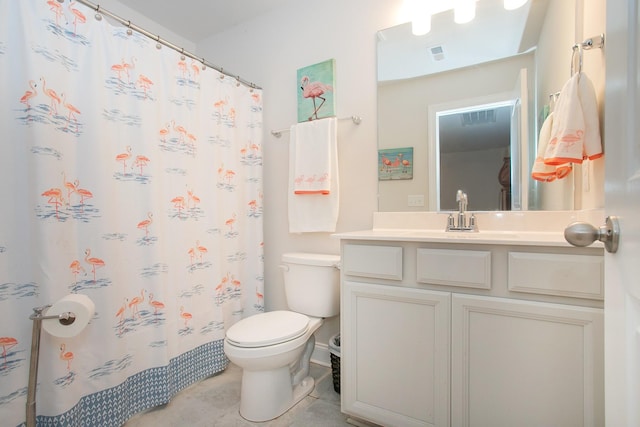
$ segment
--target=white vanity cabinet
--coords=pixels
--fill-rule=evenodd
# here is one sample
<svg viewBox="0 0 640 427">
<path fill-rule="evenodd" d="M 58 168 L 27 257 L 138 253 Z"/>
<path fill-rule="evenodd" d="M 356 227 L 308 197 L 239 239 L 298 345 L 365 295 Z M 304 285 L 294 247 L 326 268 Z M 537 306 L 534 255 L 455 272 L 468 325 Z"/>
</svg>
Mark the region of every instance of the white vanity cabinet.
<svg viewBox="0 0 640 427">
<path fill-rule="evenodd" d="M 604 426 L 603 337 L 603 315 L 601 309 L 490 297 L 454 294 L 452 300 L 451 426 L 529 427 L 548 426 Z"/>
<path fill-rule="evenodd" d="M 602 248 L 586 248 L 458 244 L 395 240 L 375 241 L 342 238 L 341 376 L 342 412 L 384 426 L 492 426 L 602 426 L 604 422 Z"/>
<path fill-rule="evenodd" d="M 450 306 L 451 297 L 449 293 L 406 288 L 375 284 L 344 281 L 342 306 L 350 315 L 342 317 L 341 354 L 349 354 L 342 359 L 341 388 L 343 408 L 352 415 L 373 421 L 384 426 L 448 426 L 449 408 L 449 356 Z"/>
</svg>

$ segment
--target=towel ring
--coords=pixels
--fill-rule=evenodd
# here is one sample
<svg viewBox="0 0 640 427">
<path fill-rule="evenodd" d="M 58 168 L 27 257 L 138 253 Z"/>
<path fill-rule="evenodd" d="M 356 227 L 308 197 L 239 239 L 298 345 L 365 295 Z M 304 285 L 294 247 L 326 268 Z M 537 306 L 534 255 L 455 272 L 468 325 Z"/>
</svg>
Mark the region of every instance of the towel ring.
<svg viewBox="0 0 640 427">
<path fill-rule="evenodd" d="M 571 78 L 575 73 L 574 69 L 576 60 L 575 62 L 576 50 L 578 53 L 578 68 L 577 72 L 581 74 L 583 62 L 583 52 L 582 45 L 578 44 L 574 44 L 572 48 L 571 65 L 570 74 Z"/>
</svg>

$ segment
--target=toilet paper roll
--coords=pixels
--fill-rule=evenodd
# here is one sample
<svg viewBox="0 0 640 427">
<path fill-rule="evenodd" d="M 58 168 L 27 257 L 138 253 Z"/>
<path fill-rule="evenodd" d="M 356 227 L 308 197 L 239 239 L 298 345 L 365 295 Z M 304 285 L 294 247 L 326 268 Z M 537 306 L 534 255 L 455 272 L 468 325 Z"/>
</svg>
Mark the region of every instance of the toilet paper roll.
<svg viewBox="0 0 640 427">
<path fill-rule="evenodd" d="M 88 296 L 80 294 L 69 294 L 52 305 L 44 314 L 44 316 L 56 316 L 67 312 L 72 313 L 76 320 L 52 319 L 47 319 L 43 320 L 42 326 L 46 332 L 56 337 L 73 337 L 81 332 L 92 318 L 95 312 L 95 306 L 92 300 Z"/>
</svg>

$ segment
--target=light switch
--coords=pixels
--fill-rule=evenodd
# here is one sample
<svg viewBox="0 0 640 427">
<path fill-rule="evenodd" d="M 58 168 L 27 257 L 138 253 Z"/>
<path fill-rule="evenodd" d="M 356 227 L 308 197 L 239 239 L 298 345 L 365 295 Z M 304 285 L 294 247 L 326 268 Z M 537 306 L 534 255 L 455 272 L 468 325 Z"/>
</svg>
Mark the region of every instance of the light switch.
<svg viewBox="0 0 640 427">
<path fill-rule="evenodd" d="M 419 207 L 424 206 L 424 195 L 408 195 L 408 206 L 411 207 Z"/>
</svg>

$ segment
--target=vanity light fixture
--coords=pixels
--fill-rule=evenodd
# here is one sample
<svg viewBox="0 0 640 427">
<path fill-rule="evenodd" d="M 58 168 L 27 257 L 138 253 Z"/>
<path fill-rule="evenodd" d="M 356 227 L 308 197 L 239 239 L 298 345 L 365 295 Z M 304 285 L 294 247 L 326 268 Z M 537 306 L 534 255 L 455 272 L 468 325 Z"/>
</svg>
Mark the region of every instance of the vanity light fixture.
<svg viewBox="0 0 640 427">
<path fill-rule="evenodd" d="M 523 6 L 528 0 L 504 0 L 504 8 L 507 10 L 514 10 L 519 8 Z"/>
<path fill-rule="evenodd" d="M 405 11 L 411 16 L 412 30 L 413 35 L 420 36 L 427 34 L 431 29 L 431 20 L 433 15 L 448 10 L 453 9 L 454 13 L 454 21 L 459 24 L 467 23 L 473 20 L 476 15 L 476 2 L 480 0 L 405 0 Z M 503 5 L 506 10 L 514 10 L 519 8 L 526 4 L 528 0 L 503 0 Z"/>
<path fill-rule="evenodd" d="M 476 10 L 476 0 L 456 0 L 454 8 L 454 21 L 459 24 L 467 23 L 471 21 L 475 18 Z"/>
</svg>

